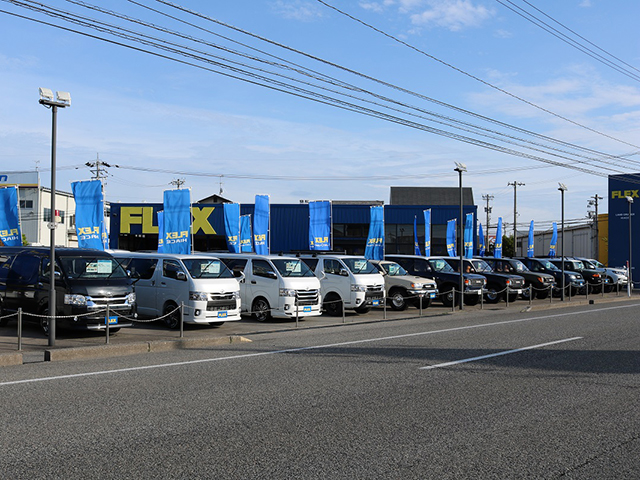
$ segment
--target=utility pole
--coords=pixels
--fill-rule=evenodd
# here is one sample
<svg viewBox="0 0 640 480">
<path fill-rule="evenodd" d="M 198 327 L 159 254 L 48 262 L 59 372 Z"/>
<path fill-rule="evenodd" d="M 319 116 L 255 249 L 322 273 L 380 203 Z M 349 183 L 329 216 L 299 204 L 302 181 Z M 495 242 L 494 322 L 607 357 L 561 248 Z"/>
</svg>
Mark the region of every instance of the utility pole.
<svg viewBox="0 0 640 480">
<path fill-rule="evenodd" d="M 168 183 L 172 184 L 170 185 L 175 185 L 179 190 L 181 187 L 185 182 L 185 180 L 183 179 L 176 179 Z"/>
<path fill-rule="evenodd" d="M 599 255 L 599 236 L 598 213 L 598 200 L 602 200 L 604 197 L 599 197 L 596 193 L 588 202 L 588 206 L 595 206 L 595 215 L 594 219 L 595 229 L 595 258 L 600 262 Z"/>
<path fill-rule="evenodd" d="M 100 167 L 106 167 L 110 169 L 111 165 L 107 163 L 100 160 L 99 158 L 99 154 L 96 154 L 96 162 L 88 162 L 84 164 L 89 167 L 93 175 L 92 179 L 97 179 L 101 180 L 107 176 L 108 172 Z"/>
<path fill-rule="evenodd" d="M 492 207 L 490 207 L 489 202 L 494 199 L 493 195 L 486 194 L 481 197 L 486 201 L 486 205 L 484 209 L 486 213 L 486 229 L 485 236 L 486 238 L 485 243 L 486 247 L 485 248 L 488 256 L 489 248 L 489 228 L 490 214 L 492 210 Z"/>
<path fill-rule="evenodd" d="M 523 186 L 526 184 L 515 181 L 513 183 L 509 182 L 508 186 L 514 186 L 514 211 L 513 232 L 514 252 L 514 256 L 517 255 L 517 216 L 517 186 Z"/>
</svg>

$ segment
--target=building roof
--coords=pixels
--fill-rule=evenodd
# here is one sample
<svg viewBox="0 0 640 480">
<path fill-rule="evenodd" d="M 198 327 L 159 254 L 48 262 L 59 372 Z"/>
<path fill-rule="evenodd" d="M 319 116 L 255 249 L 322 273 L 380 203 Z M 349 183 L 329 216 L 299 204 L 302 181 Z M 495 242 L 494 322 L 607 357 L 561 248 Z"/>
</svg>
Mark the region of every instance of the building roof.
<svg viewBox="0 0 640 480">
<path fill-rule="evenodd" d="M 460 192 L 458 187 L 396 187 L 392 186 L 390 189 L 390 205 L 459 205 L 460 201 Z M 473 195 L 472 188 L 468 187 L 463 187 L 463 205 L 475 205 Z"/>
</svg>

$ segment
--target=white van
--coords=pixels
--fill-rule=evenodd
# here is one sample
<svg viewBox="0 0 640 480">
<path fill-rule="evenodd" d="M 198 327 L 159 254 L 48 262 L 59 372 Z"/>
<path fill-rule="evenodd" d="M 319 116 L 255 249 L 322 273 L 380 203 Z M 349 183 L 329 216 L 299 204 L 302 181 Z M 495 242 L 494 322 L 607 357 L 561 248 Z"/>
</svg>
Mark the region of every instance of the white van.
<svg viewBox="0 0 640 480">
<path fill-rule="evenodd" d="M 242 303 L 242 313 L 251 313 L 258 322 L 268 320 L 271 316 L 283 318 L 299 318 L 321 315 L 321 307 L 320 282 L 311 270 L 298 258 L 278 255 L 259 255 L 247 253 L 217 253 L 213 254 L 219 258 L 237 275 L 244 272 L 244 279 L 240 279 L 240 288 Z"/>
<path fill-rule="evenodd" d="M 319 252 L 315 254 L 301 254 L 300 258 L 312 269 L 321 280 L 322 287 L 321 291 L 324 299 L 324 310 L 331 316 L 342 316 L 342 308 L 354 310 L 359 313 L 368 313 L 372 306 L 382 305 L 385 297 L 384 279 L 375 266 L 364 257 L 338 254 L 323 254 Z"/>
<path fill-rule="evenodd" d="M 175 309 L 184 303 L 183 322 L 187 323 L 208 324 L 218 326 L 227 321 L 240 320 L 240 297 L 238 281 L 225 265 L 219 259 L 206 255 L 192 255 L 113 251 L 112 254 L 129 273 L 135 281 L 135 288 L 138 305 L 138 315 L 150 318 L 164 316 L 163 321 L 170 328 L 178 328 L 180 319 L 180 311 Z"/>
</svg>

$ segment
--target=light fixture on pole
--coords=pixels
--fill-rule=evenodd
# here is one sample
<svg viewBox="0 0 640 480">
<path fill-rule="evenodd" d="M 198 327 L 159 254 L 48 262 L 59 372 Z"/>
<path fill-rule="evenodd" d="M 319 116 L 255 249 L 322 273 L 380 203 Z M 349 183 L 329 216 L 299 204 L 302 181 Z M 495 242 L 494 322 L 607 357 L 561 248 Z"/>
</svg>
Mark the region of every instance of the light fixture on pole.
<svg viewBox="0 0 640 480">
<path fill-rule="evenodd" d="M 56 328 L 56 317 L 55 319 L 56 305 L 55 272 L 55 244 L 56 210 L 55 200 L 56 194 L 56 147 L 57 125 L 57 109 L 71 106 L 71 98 L 69 93 L 57 91 L 55 100 L 51 89 L 40 87 L 39 92 L 40 97 L 39 103 L 52 110 L 52 137 L 51 160 L 51 193 L 50 210 L 51 220 L 48 225 L 50 232 L 50 251 L 49 274 L 50 281 L 49 296 L 49 311 L 50 319 L 48 325 L 49 329 L 48 346 L 55 346 Z"/>
<path fill-rule="evenodd" d="M 561 247 L 561 254 L 562 276 L 562 287 L 561 300 L 564 301 L 565 297 L 565 268 L 564 245 L 564 194 L 567 188 L 563 183 L 559 183 L 559 187 L 558 190 L 561 191 Z"/>
<path fill-rule="evenodd" d="M 632 222 L 631 218 L 632 214 L 631 208 L 634 201 L 631 196 L 625 196 L 628 203 L 629 211 L 629 219 L 628 223 L 629 227 L 629 255 L 628 278 L 628 286 L 627 290 L 628 292 L 628 296 L 631 297 L 633 287 L 632 278 Z"/>
<path fill-rule="evenodd" d="M 517 186 L 525 186 L 525 184 L 520 182 L 515 181 L 512 183 L 508 182 L 507 186 L 514 186 L 514 214 L 513 219 L 514 217 L 513 226 L 513 255 L 516 256 L 517 254 Z"/>
<path fill-rule="evenodd" d="M 455 162 L 456 168 L 453 170 L 459 172 L 459 180 L 460 210 L 458 232 L 459 264 L 460 278 L 459 282 L 460 298 L 459 308 L 463 311 L 464 295 L 464 284 L 463 251 L 463 201 L 462 178 L 462 173 L 467 172 L 467 168 L 465 164 L 459 162 Z"/>
</svg>

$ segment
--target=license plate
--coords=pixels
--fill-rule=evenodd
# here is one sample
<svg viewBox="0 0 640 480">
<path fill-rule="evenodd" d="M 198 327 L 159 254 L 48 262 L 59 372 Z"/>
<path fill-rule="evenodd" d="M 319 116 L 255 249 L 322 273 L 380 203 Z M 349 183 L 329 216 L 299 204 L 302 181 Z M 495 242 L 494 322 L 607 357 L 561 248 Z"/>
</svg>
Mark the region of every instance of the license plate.
<svg viewBox="0 0 640 480">
<path fill-rule="evenodd" d="M 380 302 L 381 301 L 377 299 L 373 299 L 372 301 L 372 305 L 375 306 L 379 306 Z"/>
<path fill-rule="evenodd" d="M 434 299 L 436 296 L 436 294 L 434 293 L 429 293 L 429 297 L 430 299 Z"/>
<path fill-rule="evenodd" d="M 109 325 L 113 325 L 118 324 L 118 316 L 111 316 L 109 317 L 108 318 L 108 323 Z M 105 324 L 107 324 L 107 318 L 105 318 Z"/>
<path fill-rule="evenodd" d="M 303 307 L 303 312 L 311 312 L 312 310 L 311 306 L 307 306 Z"/>
<path fill-rule="evenodd" d="M 226 318 L 227 316 L 227 311 L 219 311 L 218 314 L 218 318 Z"/>
</svg>

